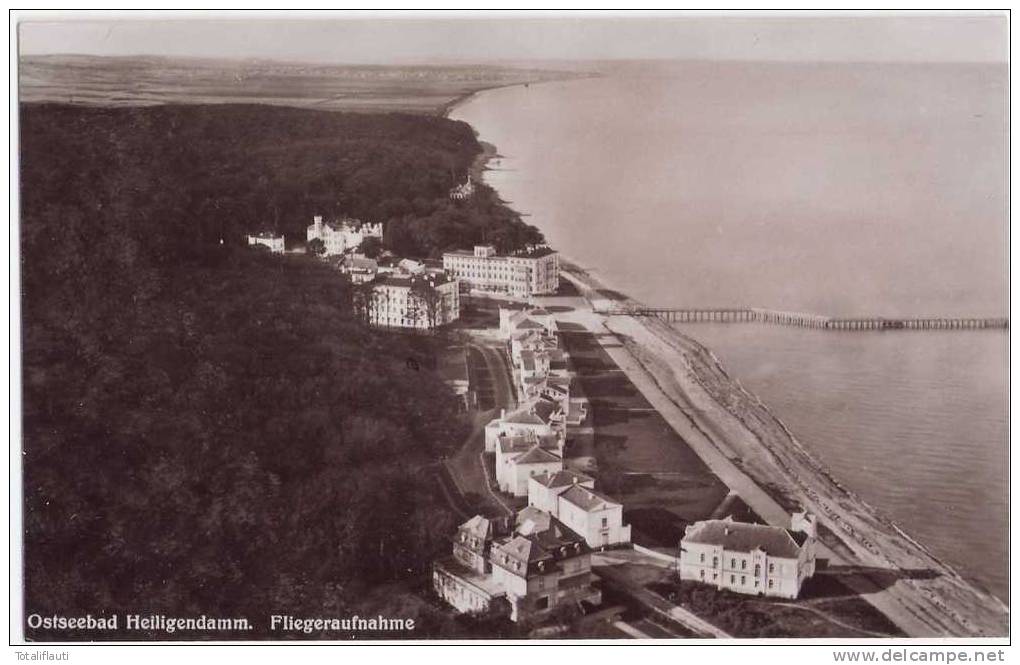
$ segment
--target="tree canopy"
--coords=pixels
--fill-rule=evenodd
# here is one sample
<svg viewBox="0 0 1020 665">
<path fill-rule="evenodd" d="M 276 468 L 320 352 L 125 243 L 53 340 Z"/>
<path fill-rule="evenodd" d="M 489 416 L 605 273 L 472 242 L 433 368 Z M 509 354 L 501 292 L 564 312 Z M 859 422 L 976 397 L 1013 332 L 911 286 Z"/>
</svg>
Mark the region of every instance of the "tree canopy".
<svg viewBox="0 0 1020 665">
<path fill-rule="evenodd" d="M 296 233 L 327 201 L 363 216 L 409 215 L 403 203 L 439 199 L 474 154 L 476 144 L 468 126 L 441 119 L 398 116 L 351 116 L 266 107 L 168 107 L 112 110 L 51 106 L 21 107 L 25 578 L 26 613 L 163 613 L 174 616 L 249 616 L 257 625 L 245 638 L 267 636 L 267 609 L 312 617 L 354 612 L 366 586 L 423 574 L 435 553 L 447 550 L 453 519 L 429 470 L 464 435 L 455 397 L 433 370 L 420 370 L 410 379 L 407 358 L 436 353 L 432 338 L 380 333 L 365 326 L 353 312 L 351 290 L 330 267 L 305 257 L 248 251 L 242 233 L 269 219 L 280 232 Z M 74 635 L 29 631 L 29 637 L 66 639 Z M 409 236 L 427 248 L 444 246 Z"/>
</svg>

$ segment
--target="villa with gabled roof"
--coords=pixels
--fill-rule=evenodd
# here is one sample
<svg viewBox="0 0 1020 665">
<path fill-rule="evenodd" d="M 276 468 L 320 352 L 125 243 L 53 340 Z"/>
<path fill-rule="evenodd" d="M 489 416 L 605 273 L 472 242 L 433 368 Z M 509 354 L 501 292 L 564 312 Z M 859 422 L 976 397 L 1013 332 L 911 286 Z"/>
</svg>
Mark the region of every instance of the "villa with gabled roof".
<svg viewBox="0 0 1020 665">
<path fill-rule="evenodd" d="M 503 436 L 513 436 L 532 435 L 539 437 L 559 434 L 549 420 L 535 411 L 533 402 L 508 413 L 503 409 L 499 418 L 494 419 L 485 426 L 485 452 L 495 452 L 498 439 Z"/>
<path fill-rule="evenodd" d="M 529 478 L 542 473 L 560 471 L 563 467 L 560 444 L 560 440 L 554 435 L 546 435 L 542 437 L 532 434 L 514 436 L 502 436 L 497 439 L 495 461 L 495 475 L 498 489 L 516 496 L 527 496 Z"/>
</svg>

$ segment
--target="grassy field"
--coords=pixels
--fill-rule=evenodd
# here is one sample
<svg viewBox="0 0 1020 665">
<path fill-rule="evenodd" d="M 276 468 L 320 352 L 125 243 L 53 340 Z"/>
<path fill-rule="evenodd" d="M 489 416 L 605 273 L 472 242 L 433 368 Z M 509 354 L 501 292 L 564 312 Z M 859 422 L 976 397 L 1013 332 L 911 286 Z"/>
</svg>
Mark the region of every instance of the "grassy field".
<svg viewBox="0 0 1020 665">
<path fill-rule="evenodd" d="M 254 103 L 302 107 L 337 111 L 443 113 L 457 100 L 478 90 L 579 76 L 577 72 L 486 66 L 369 66 L 286 63 L 265 61 L 147 57 L 100 57 L 75 55 L 23 56 L 19 61 L 19 89 L 21 102 L 53 102 L 103 106 L 131 106 L 179 103 L 199 104 Z"/>
<path fill-rule="evenodd" d="M 896 637 L 905 636 L 897 627 L 871 605 L 848 589 L 837 577 L 823 573 L 817 575 L 806 583 L 799 600 L 792 601 L 742 595 L 692 582 L 659 581 L 650 583 L 647 587 L 664 598 L 695 613 L 736 637 L 749 638 L 776 637 L 832 638 L 845 637 Z"/>
<path fill-rule="evenodd" d="M 588 332 L 577 330 L 562 330 L 562 338 L 573 362 L 593 414 L 595 450 L 598 461 L 600 487 L 624 503 L 627 520 L 634 526 L 634 540 L 640 544 L 656 547 L 675 547 L 687 523 L 710 517 L 727 496 L 727 489 L 645 399 Z M 739 505 L 734 505 L 734 514 L 741 514 Z"/>
</svg>

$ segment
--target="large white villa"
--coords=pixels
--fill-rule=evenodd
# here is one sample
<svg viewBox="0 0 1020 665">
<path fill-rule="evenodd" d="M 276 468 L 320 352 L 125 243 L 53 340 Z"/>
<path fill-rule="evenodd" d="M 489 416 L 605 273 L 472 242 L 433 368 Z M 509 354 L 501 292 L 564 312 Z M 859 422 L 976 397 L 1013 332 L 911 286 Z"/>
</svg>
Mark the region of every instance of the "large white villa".
<svg viewBox="0 0 1020 665">
<path fill-rule="evenodd" d="M 701 521 L 688 526 L 681 541 L 680 571 L 682 579 L 701 582 L 739 593 L 794 598 L 798 596 L 804 581 L 815 573 L 815 545 L 817 530 L 815 517 L 807 513 L 793 514 L 790 529 L 764 525 L 736 522 L 731 519 Z"/>
</svg>

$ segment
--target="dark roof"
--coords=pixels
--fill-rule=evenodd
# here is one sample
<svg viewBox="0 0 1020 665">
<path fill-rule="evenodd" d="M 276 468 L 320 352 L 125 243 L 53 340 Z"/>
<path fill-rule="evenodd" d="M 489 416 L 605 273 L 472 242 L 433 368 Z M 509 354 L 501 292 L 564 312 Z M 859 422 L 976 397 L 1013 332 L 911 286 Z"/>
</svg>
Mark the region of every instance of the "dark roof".
<svg viewBox="0 0 1020 665">
<path fill-rule="evenodd" d="M 409 288 L 414 285 L 422 284 L 426 283 L 435 286 L 443 285 L 451 280 L 445 274 L 433 274 L 431 273 L 426 276 L 420 275 L 398 275 L 388 274 L 378 279 L 374 283 L 377 285 L 382 285 Z"/>
<path fill-rule="evenodd" d="M 523 436 L 510 436 L 500 435 L 497 440 L 497 445 L 501 453 L 522 453 L 527 451 L 536 444 L 534 438 Z"/>
<path fill-rule="evenodd" d="M 549 572 L 556 561 L 576 556 L 590 552 L 584 538 L 557 520 L 537 509 L 532 508 L 523 510 L 524 519 L 521 523 L 529 527 L 534 527 L 548 523 L 547 527 L 541 530 L 532 530 L 527 534 L 518 534 L 502 543 L 494 544 L 490 558 L 492 563 L 520 575 L 525 574 L 525 566 L 528 575 L 539 571 L 538 562 L 544 563 L 544 572 Z M 505 562 L 502 557 L 504 553 L 511 559 L 510 563 Z"/>
<path fill-rule="evenodd" d="M 545 473 L 532 477 L 536 481 L 548 488 L 555 488 L 595 481 L 590 477 L 583 474 L 568 470 L 563 470 L 553 473 Z"/>
<path fill-rule="evenodd" d="M 541 446 L 537 444 L 528 451 L 514 460 L 515 464 L 534 464 L 560 462 L 561 458 L 554 454 L 546 450 Z"/>
<path fill-rule="evenodd" d="M 377 262 L 373 259 L 362 256 L 346 256 L 343 260 L 343 265 L 349 269 L 362 269 L 375 271 L 378 266 Z"/>
<path fill-rule="evenodd" d="M 619 502 L 590 488 L 584 487 L 580 485 L 575 485 L 559 495 L 571 503 L 583 509 L 587 512 L 603 509 L 610 506 L 621 506 Z"/>
<path fill-rule="evenodd" d="M 464 532 L 482 539 L 488 538 L 492 532 L 492 525 L 490 520 L 480 515 L 476 515 L 458 527 L 460 531 Z"/>
<path fill-rule="evenodd" d="M 724 550 L 750 552 L 760 548 L 770 556 L 795 559 L 799 556 L 801 547 L 808 537 L 800 532 L 793 532 L 780 527 L 737 522 L 729 520 L 707 520 L 695 523 L 687 527 L 682 542 L 700 544 L 721 545 Z"/>
<path fill-rule="evenodd" d="M 503 422 L 514 424 L 521 424 L 538 425 L 547 424 L 541 418 L 531 411 L 524 409 L 520 409 L 508 415 L 503 419 Z"/>
<path fill-rule="evenodd" d="M 534 405 L 534 413 L 544 422 L 548 422 L 553 414 L 554 413 L 559 410 L 558 405 L 549 400 L 539 398 Z"/>
<path fill-rule="evenodd" d="M 551 516 L 546 512 L 532 506 L 529 506 L 518 512 L 515 521 L 515 529 L 517 533 L 527 536 L 550 528 L 551 524 Z"/>
</svg>

